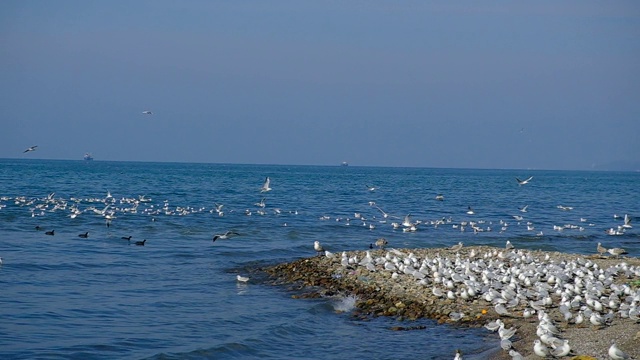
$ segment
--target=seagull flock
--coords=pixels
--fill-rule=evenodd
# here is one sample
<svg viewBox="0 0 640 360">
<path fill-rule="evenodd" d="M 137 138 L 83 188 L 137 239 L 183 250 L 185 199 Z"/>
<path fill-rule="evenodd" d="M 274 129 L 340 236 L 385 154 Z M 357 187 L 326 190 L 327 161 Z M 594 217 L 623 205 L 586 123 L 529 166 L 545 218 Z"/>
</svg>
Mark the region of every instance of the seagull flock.
<svg viewBox="0 0 640 360">
<path fill-rule="evenodd" d="M 539 321 L 539 339 L 531 345 L 538 356 L 551 356 L 560 357 L 570 353 L 570 346 L 557 330 L 556 323 L 549 315 L 550 308 L 558 308 L 567 324 L 579 324 L 587 321 L 596 326 L 607 326 L 617 317 L 626 317 L 640 321 L 640 291 L 632 291 L 628 285 L 616 285 L 615 279 L 640 276 L 640 269 L 623 264 L 602 270 L 594 261 L 580 259 L 573 261 L 551 262 L 546 259 L 538 259 L 529 252 L 517 249 L 508 240 L 504 250 L 478 253 L 474 250 L 466 252 L 462 241 L 451 247 L 449 256 L 419 259 L 413 253 L 407 254 L 395 249 L 385 250 L 389 242 L 384 238 L 379 238 L 374 244 L 386 255 L 374 257 L 371 249 L 363 258 L 349 257 L 345 252 L 339 257 L 315 241 L 314 249 L 318 254 L 338 260 L 344 268 L 361 266 L 370 271 L 389 271 L 392 277 L 409 276 L 422 286 L 430 288 L 434 296 L 470 302 L 481 298 L 494 305 L 496 313 L 506 316 L 523 307 L 522 316 L 531 317 L 536 313 Z M 87 216 L 100 216 L 108 227 L 120 217 L 138 214 L 150 216 L 152 221 L 161 216 L 184 216 L 209 212 L 221 216 L 234 212 L 246 215 L 279 215 L 284 212 L 278 208 L 268 208 L 266 196 L 243 212 L 234 210 L 224 211 L 225 205 L 217 203 L 212 207 L 171 206 L 168 200 L 158 204 L 144 195 L 116 198 L 108 191 L 106 196 L 90 198 L 61 198 L 52 193 L 40 199 L 23 196 L 0 196 L 0 210 L 10 205 L 27 208 L 33 218 L 63 211 L 71 219 Z M 370 217 L 356 211 L 352 217 L 339 217 L 334 219 L 346 225 L 357 224 L 372 231 L 379 225 L 390 225 L 392 229 L 404 232 L 415 232 L 421 229 L 447 226 L 461 232 L 471 229 L 475 234 L 493 231 L 493 223 L 480 220 L 453 221 L 451 217 L 432 220 L 417 220 L 410 214 L 397 216 L 385 211 L 372 200 L 369 205 L 376 214 Z M 497 322 L 488 327 L 498 332 L 503 342 L 501 346 L 516 360 L 519 354 L 510 346 L 510 339 L 517 329 L 506 329 L 503 323 Z M 604 248 L 600 242 L 595 251 L 602 256 L 618 257 L 626 253 L 623 248 Z M 621 235 L 632 226 L 630 217 L 625 214 L 623 224 L 611 229 L 611 235 Z M 212 241 L 240 236 L 235 230 L 227 230 L 213 236 Z M 554 226 L 555 231 L 585 230 L 579 225 L 569 224 Z M 260 195 L 272 191 L 270 176 L 266 177 L 259 189 Z M 507 231 L 511 225 L 508 221 L 501 220 L 496 225 L 501 233 Z M 520 186 L 528 184 L 533 178 L 516 179 Z M 465 213 L 473 218 L 477 212 L 469 205 Z M 513 215 L 517 225 L 525 221 L 523 215 Z M 561 211 L 571 211 L 573 207 L 557 205 Z M 534 231 L 533 223 L 526 222 L 527 231 Z M 89 231 L 76 235 L 81 238 L 89 238 Z M 249 279 L 238 275 L 237 281 L 246 283 Z M 438 194 L 434 200 L 444 202 L 444 195 Z M 623 353 L 612 344 L 613 354 Z M 465 314 L 451 314 L 452 318 L 463 318 Z M 367 191 L 375 191 L 376 186 L 366 185 Z M 518 209 L 522 214 L 527 212 L 528 205 Z M 139 246 L 145 246 L 146 240 L 133 243 Z M 330 220 L 331 216 L 321 215 L 320 220 Z M 56 234 L 54 229 L 46 231 L 47 236 Z M 298 216 L 297 209 L 288 212 Z M 623 218 L 615 214 L 614 219 Z M 122 238 L 132 241 L 130 236 Z"/>
<path fill-rule="evenodd" d="M 361 258 L 356 251 L 351 256 L 345 251 L 339 256 L 324 249 L 318 240 L 314 242 L 314 249 L 346 269 L 362 268 L 370 272 L 388 272 L 394 280 L 407 279 L 437 297 L 461 303 L 485 302 L 492 305 L 496 313 L 501 316 L 538 319 L 537 338 L 530 346 L 534 354 L 543 358 L 551 357 L 558 358 L 572 354 L 570 342 L 562 337 L 562 329 L 571 326 L 591 326 L 595 328 L 608 327 L 616 319 L 627 318 L 640 323 L 640 289 L 633 289 L 624 280 L 640 277 L 640 267 L 621 262 L 614 266 L 603 268 L 594 261 L 580 257 L 575 260 L 552 260 L 547 253 L 544 257 L 538 257 L 531 251 L 517 249 L 507 246 L 503 249 L 476 250 L 476 248 L 465 248 L 461 242 L 431 257 L 420 258 L 412 252 L 408 253 L 392 248 L 386 251 L 377 251 L 378 256 L 368 249 Z M 507 328 L 504 322 L 499 318 L 486 324 L 485 328 L 499 334 L 502 348 L 514 359 L 523 359 L 522 355 L 513 348 L 510 339 L 518 332 L 515 327 Z M 612 359 L 625 359 L 624 352 L 613 343 L 608 351 Z M 454 322 L 468 315 L 453 312 L 448 315 Z M 456 359 L 461 359 L 462 355 L 456 352 Z"/>
</svg>

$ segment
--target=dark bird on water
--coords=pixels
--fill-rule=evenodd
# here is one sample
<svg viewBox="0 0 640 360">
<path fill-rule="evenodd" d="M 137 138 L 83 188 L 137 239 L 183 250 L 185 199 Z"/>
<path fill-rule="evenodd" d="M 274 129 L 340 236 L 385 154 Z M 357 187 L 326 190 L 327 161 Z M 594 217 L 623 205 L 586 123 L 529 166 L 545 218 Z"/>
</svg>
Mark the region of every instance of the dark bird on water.
<svg viewBox="0 0 640 360">
<path fill-rule="evenodd" d="M 88 238 L 88 232 L 85 232 L 85 233 L 77 235 L 81 238 Z"/>
<path fill-rule="evenodd" d="M 146 239 L 142 240 L 144 241 L 139 241 L 135 242 L 135 245 L 142 246 L 144 246 L 146 241 Z"/>
<path fill-rule="evenodd" d="M 54 234 L 54 230 L 49 231 L 45 232 L 46 235 L 50 235 L 53 236 Z"/>
<path fill-rule="evenodd" d="M 132 236 L 127 236 L 129 237 L 121 237 L 121 239 L 129 241 L 131 240 Z"/>
<path fill-rule="evenodd" d="M 41 227 L 37 225 L 36 227 L 35 225 L 35 229 L 37 230 L 41 230 Z"/>
</svg>

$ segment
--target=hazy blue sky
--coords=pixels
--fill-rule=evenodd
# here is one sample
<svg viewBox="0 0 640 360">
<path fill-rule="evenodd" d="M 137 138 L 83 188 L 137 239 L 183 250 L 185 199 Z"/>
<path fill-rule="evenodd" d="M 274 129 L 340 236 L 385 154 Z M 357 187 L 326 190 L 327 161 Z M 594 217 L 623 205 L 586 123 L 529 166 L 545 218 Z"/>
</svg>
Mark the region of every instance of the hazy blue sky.
<svg viewBox="0 0 640 360">
<path fill-rule="evenodd" d="M 493 168 L 583 169 L 611 161 L 640 161 L 640 2 L 634 1 L 315 1 L 16 1 L 0 0 L 0 158 L 81 159 L 85 152 L 92 152 L 97 160 L 162 161 L 231 163 L 336 165 L 345 160 L 354 165 Z M 23 155 L 22 150 L 37 144 L 39 150 Z M 141 114 L 145 109 L 155 112 L 150 116 Z"/>
</svg>

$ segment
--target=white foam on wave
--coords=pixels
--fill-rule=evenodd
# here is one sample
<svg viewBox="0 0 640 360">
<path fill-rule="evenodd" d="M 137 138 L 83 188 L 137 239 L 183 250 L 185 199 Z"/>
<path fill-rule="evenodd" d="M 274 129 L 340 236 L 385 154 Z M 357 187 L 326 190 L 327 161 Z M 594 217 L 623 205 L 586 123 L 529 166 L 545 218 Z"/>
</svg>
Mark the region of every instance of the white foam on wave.
<svg viewBox="0 0 640 360">
<path fill-rule="evenodd" d="M 333 302 L 333 307 L 335 311 L 340 313 L 344 312 L 348 312 L 352 311 L 355 307 L 356 303 L 358 299 L 356 296 L 352 295 L 344 297 L 336 297 Z"/>
</svg>

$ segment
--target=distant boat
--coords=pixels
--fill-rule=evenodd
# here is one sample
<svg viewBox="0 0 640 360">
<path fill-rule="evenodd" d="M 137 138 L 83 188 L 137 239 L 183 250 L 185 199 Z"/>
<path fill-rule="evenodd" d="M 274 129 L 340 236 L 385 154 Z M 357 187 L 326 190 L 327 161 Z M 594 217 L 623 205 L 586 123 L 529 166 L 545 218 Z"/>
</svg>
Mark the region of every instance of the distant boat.
<svg viewBox="0 0 640 360">
<path fill-rule="evenodd" d="M 348 166 L 348 163 L 345 161 L 344 160 L 341 164 L 341 166 Z"/>
<path fill-rule="evenodd" d="M 85 153 L 85 154 L 83 158 L 83 159 L 87 161 L 91 161 L 94 160 L 93 156 L 89 153 Z"/>
</svg>

